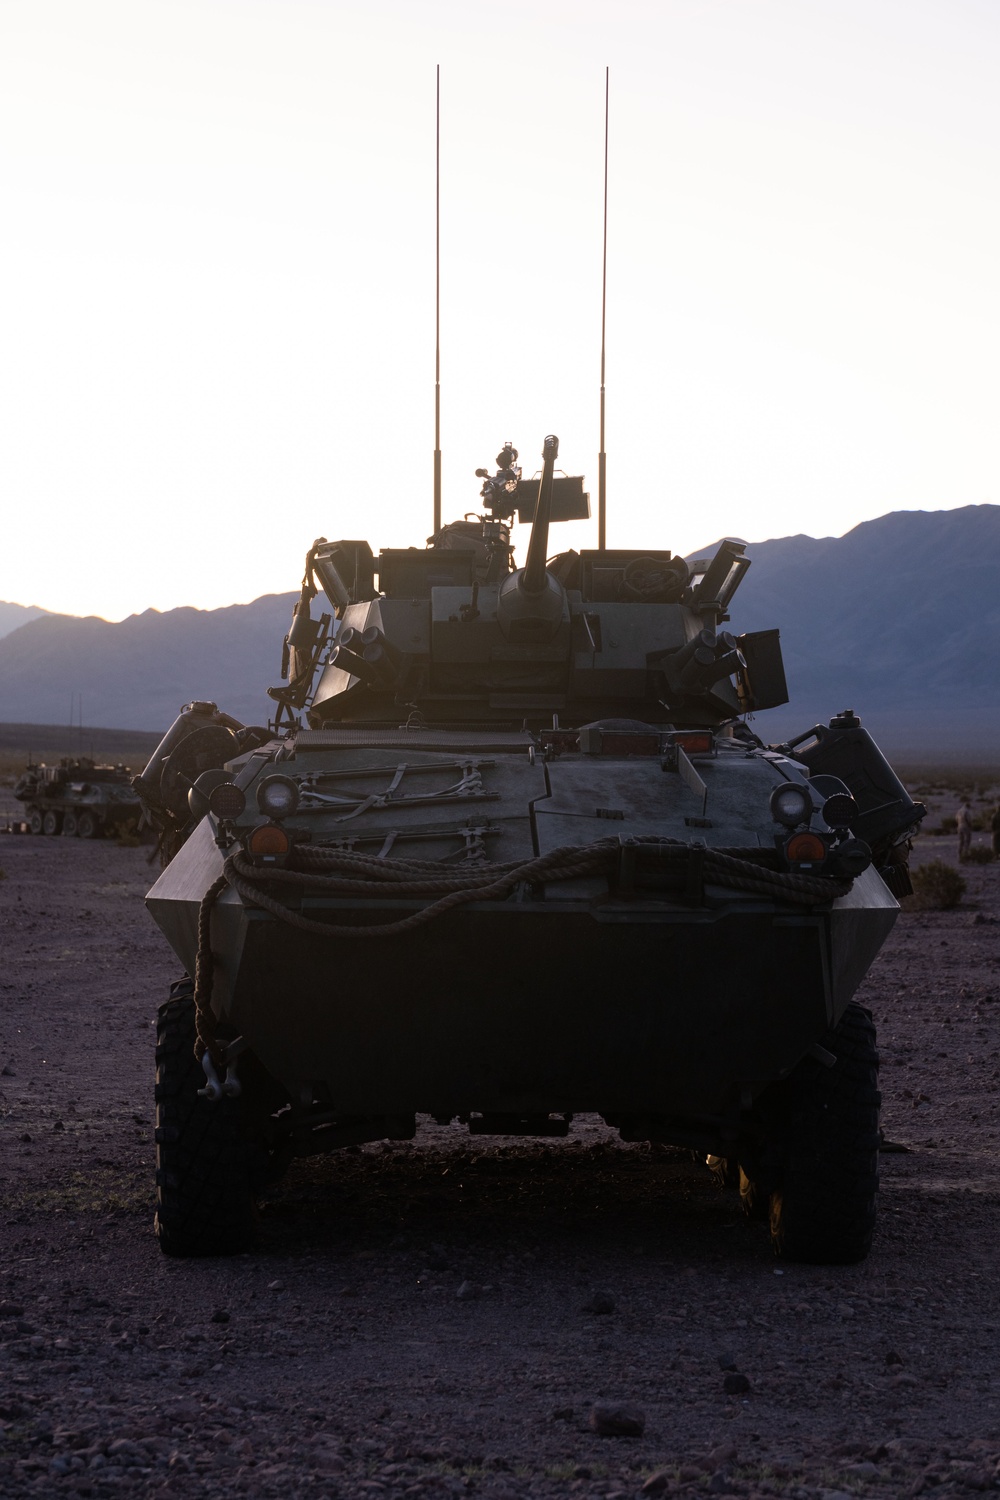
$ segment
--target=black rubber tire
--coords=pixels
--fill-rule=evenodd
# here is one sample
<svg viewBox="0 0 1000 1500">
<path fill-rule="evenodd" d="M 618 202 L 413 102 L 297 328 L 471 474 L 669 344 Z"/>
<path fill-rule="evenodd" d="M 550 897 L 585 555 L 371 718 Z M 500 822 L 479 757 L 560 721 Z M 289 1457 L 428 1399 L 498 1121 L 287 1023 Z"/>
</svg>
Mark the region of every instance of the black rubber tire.
<svg viewBox="0 0 1000 1500">
<path fill-rule="evenodd" d="M 739 1176 L 739 1188 L 742 1208 L 745 1216 L 752 1221 L 768 1223 L 770 1219 L 770 1194 L 758 1178 L 748 1175 L 747 1170 L 741 1165 Z"/>
<path fill-rule="evenodd" d="M 247 1250 L 254 1241 L 256 1226 L 253 1167 L 256 1154 L 241 1130 L 241 1099 L 225 1097 L 216 1104 L 198 1095 L 206 1080 L 194 1053 L 195 1019 L 192 981 L 184 979 L 171 987 L 171 999 L 159 1009 L 156 1052 L 156 1231 L 162 1252 L 179 1257 L 232 1255 Z"/>
<path fill-rule="evenodd" d="M 870 1251 L 875 1225 L 878 1182 L 880 1093 L 875 1029 L 870 1012 L 852 1003 L 836 1028 L 822 1039 L 822 1046 L 837 1058 L 831 1068 L 812 1058 L 804 1059 L 781 1088 L 783 1092 L 780 1184 L 770 1194 L 770 1223 L 773 1248 L 783 1259 L 816 1264 L 852 1264 L 862 1261 Z"/>
<path fill-rule="evenodd" d="M 29 833 L 37 836 L 43 834 L 43 816 L 41 812 L 37 810 L 32 810 L 29 815 L 28 820 Z"/>
<path fill-rule="evenodd" d="M 42 832 L 47 836 L 54 836 L 60 833 L 62 821 L 61 814 L 53 809 L 46 811 L 43 817 Z"/>
<path fill-rule="evenodd" d="M 72 812 L 67 812 L 64 816 L 62 829 L 63 835 L 69 837 L 78 835 L 78 822 L 77 815 Z"/>
<path fill-rule="evenodd" d="M 705 1162 L 715 1181 L 720 1190 L 729 1190 L 740 1186 L 740 1169 L 735 1157 L 725 1157 L 713 1154 L 706 1157 Z"/>
<path fill-rule="evenodd" d="M 100 831 L 100 825 L 98 820 L 91 812 L 83 811 L 77 817 L 77 835 L 83 839 L 91 839 L 97 837 Z"/>
</svg>

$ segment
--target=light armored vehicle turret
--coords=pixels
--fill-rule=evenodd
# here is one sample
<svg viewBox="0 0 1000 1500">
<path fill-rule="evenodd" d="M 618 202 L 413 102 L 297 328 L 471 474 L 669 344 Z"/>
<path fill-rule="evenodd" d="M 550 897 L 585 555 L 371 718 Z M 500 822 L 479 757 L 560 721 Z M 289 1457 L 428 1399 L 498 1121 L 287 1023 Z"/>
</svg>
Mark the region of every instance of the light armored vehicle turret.
<svg viewBox="0 0 1000 1500">
<path fill-rule="evenodd" d="M 872 1242 L 879 1142 L 877 1060 L 871 1017 L 852 998 L 896 918 L 909 838 L 922 816 L 855 715 L 847 711 L 785 746 L 767 747 L 747 720 L 787 698 L 777 631 L 731 632 L 730 608 L 749 563 L 743 543 L 727 540 L 695 565 L 660 548 L 548 552 L 550 525 L 589 514 L 582 479 L 555 475 L 558 442 L 545 439 L 540 478 L 526 481 L 509 443 L 483 481 L 481 515 L 440 528 L 424 547 L 373 551 L 365 540 L 317 541 L 309 551 L 269 730 L 243 726 L 208 703 L 188 704 L 135 784 L 172 855 L 147 901 L 187 973 L 161 1011 L 157 1069 L 158 1235 L 171 1255 L 239 1251 L 253 1235 L 255 1194 L 294 1158 L 380 1138 L 412 1138 L 420 1113 L 489 1133 L 565 1136 L 577 1112 L 597 1112 L 624 1137 L 693 1147 L 739 1176 L 746 1207 L 768 1215 L 777 1252 L 809 1261 L 858 1261 Z M 514 567 L 510 529 L 515 515 L 532 525 L 524 566 Z"/>
</svg>

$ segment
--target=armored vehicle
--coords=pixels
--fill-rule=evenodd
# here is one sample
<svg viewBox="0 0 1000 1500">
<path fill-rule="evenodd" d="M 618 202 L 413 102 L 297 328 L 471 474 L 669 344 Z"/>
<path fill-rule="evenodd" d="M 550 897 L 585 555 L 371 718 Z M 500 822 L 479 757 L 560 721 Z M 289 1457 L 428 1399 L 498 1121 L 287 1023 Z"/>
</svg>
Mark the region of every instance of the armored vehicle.
<svg viewBox="0 0 1000 1500">
<path fill-rule="evenodd" d="M 129 768 L 123 765 L 97 765 L 90 758 L 62 759 L 57 767 L 43 764 L 28 766 L 15 785 L 14 796 L 24 804 L 29 831 L 33 834 L 76 836 L 89 839 L 113 833 L 130 821 L 138 823 L 143 807 L 132 786 Z"/>
<path fill-rule="evenodd" d="M 187 704 L 136 783 L 170 857 L 147 902 L 187 972 L 160 1012 L 157 1060 L 157 1227 L 163 1251 L 178 1255 L 237 1252 L 253 1235 L 255 1195 L 293 1159 L 377 1139 L 411 1139 L 419 1113 L 484 1134 L 566 1136 L 577 1112 L 597 1113 L 624 1138 L 695 1149 L 740 1186 L 747 1211 L 769 1219 L 775 1250 L 792 1259 L 850 1263 L 867 1254 L 874 1229 L 879 1133 L 877 1057 L 872 1019 L 852 998 L 897 916 L 909 839 L 922 814 L 850 710 L 785 745 L 768 747 L 750 726 L 752 716 L 787 699 L 777 630 L 733 634 L 729 608 L 750 561 L 734 539 L 692 563 L 661 549 L 568 550 L 548 558 L 550 524 L 590 513 L 582 479 L 556 475 L 557 439 L 548 437 L 539 478 L 525 479 L 509 443 L 482 478 L 480 514 L 440 528 L 423 548 L 372 550 L 366 541 L 319 539 L 310 549 L 285 651 L 273 725 L 245 727 L 209 703 Z M 532 523 L 524 566 L 513 564 L 513 516 Z"/>
</svg>

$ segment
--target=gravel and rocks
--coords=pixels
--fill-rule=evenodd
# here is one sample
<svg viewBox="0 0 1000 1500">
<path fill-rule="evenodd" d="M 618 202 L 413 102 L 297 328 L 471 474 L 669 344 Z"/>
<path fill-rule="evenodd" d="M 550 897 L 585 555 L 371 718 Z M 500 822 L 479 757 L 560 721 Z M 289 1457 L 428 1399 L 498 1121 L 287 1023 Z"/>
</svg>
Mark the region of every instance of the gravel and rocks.
<svg viewBox="0 0 1000 1500">
<path fill-rule="evenodd" d="M 879 1234 L 868 1262 L 854 1268 L 775 1265 L 762 1226 L 742 1220 L 737 1197 L 686 1152 L 622 1144 L 594 1118 L 576 1121 L 568 1141 L 505 1141 L 423 1123 L 415 1143 L 375 1144 L 297 1166 L 262 1205 L 259 1247 L 230 1261 L 168 1261 L 152 1236 L 152 1061 L 155 1011 L 177 967 L 141 903 L 151 876 L 144 849 L 22 836 L 0 840 L 0 1314 L 0 1493 L 5 1497 L 260 1497 L 265 1500 L 480 1496 L 487 1500 L 724 1495 L 819 1500 L 972 1494 L 997 1488 L 1000 1457 L 1000 1291 L 995 1270 L 1000 1231 L 1000 865 L 966 866 L 967 897 L 953 912 L 904 912 L 861 993 L 879 1023 L 885 1132 Z M 607 1411 L 641 1418 L 640 1434 L 603 1435 Z M 955 861 L 954 840 L 936 838 L 927 853 Z"/>
</svg>

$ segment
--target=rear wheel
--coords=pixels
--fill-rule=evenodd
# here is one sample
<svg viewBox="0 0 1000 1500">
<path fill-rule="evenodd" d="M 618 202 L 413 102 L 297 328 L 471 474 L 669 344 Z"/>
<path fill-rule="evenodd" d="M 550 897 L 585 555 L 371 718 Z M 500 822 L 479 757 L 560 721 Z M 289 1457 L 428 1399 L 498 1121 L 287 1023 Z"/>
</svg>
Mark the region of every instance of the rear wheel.
<svg viewBox="0 0 1000 1500">
<path fill-rule="evenodd" d="M 97 819 L 92 813 L 85 811 L 79 814 L 77 818 L 77 832 L 79 837 L 85 839 L 91 839 L 97 836 L 100 826 Z"/>
<path fill-rule="evenodd" d="M 63 835 L 69 837 L 78 835 L 78 822 L 77 815 L 72 812 L 67 812 L 64 816 L 62 829 Z"/>
<path fill-rule="evenodd" d="M 727 1157 L 711 1154 L 704 1159 L 706 1164 L 720 1190 L 730 1189 L 740 1186 L 740 1169 L 736 1157 Z"/>
<path fill-rule="evenodd" d="M 44 814 L 43 821 L 43 833 L 48 836 L 54 836 L 60 832 L 62 819 L 60 814 L 54 810 L 49 810 Z"/>
<path fill-rule="evenodd" d="M 769 1222 L 771 1195 L 759 1177 L 749 1175 L 746 1169 L 741 1165 L 739 1176 L 739 1185 L 742 1209 L 744 1213 L 749 1219 L 759 1222 Z"/>
<path fill-rule="evenodd" d="M 159 1011 L 156 1053 L 156 1230 L 162 1252 L 174 1256 L 230 1255 L 245 1250 L 253 1241 L 256 1223 L 253 1168 L 258 1154 L 243 1135 L 241 1099 L 226 1097 L 214 1103 L 198 1095 L 205 1082 L 203 1070 L 194 1055 L 195 1017 L 192 983 L 186 979 L 171 987 L 171 998 Z"/>
<path fill-rule="evenodd" d="M 44 821 L 41 812 L 37 810 L 33 810 L 28 817 L 28 825 L 30 833 L 34 835 L 41 835 L 43 831 Z"/>
<path fill-rule="evenodd" d="M 822 1046 L 835 1057 L 831 1067 L 811 1058 L 804 1059 L 786 1081 L 779 1086 L 780 1126 L 774 1153 L 779 1164 L 777 1184 L 770 1194 L 770 1227 L 775 1253 L 789 1260 L 821 1264 L 851 1264 L 865 1259 L 871 1247 L 876 1218 L 880 1101 L 875 1029 L 869 1011 L 852 1003 L 836 1028 L 822 1039 Z M 749 1183 L 750 1206 L 754 1206 L 753 1182 Z"/>
</svg>

